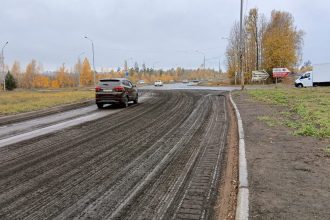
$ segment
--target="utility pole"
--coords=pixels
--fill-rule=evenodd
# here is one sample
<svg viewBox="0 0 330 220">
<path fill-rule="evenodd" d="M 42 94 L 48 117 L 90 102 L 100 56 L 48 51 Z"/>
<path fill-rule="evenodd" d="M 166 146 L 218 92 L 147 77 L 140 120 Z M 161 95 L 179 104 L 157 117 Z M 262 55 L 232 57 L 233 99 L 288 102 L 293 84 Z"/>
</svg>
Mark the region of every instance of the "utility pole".
<svg viewBox="0 0 330 220">
<path fill-rule="evenodd" d="M 240 53 L 239 68 L 241 76 L 241 89 L 244 90 L 244 80 L 243 63 L 243 23 L 242 25 L 243 19 L 243 0 L 241 0 L 240 15 Z"/>
<path fill-rule="evenodd" d="M 93 66 L 94 72 L 93 70 L 94 74 L 94 87 L 96 84 L 96 71 L 95 66 L 94 51 L 94 44 L 92 40 L 86 36 L 84 38 L 88 39 L 91 43 L 92 45 L 92 54 L 93 62 Z"/>
<path fill-rule="evenodd" d="M 3 77 L 4 91 L 6 91 L 6 77 L 4 63 L 4 49 L 8 43 L 8 41 L 7 41 L 2 48 L 1 57 L 1 61 L 2 69 Z"/>
</svg>

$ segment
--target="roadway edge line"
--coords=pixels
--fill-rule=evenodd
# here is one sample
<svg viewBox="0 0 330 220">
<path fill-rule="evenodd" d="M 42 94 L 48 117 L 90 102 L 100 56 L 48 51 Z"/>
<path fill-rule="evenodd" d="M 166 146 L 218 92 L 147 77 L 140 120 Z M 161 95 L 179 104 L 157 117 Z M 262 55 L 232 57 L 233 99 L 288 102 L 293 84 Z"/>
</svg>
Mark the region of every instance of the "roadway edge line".
<svg viewBox="0 0 330 220">
<path fill-rule="evenodd" d="M 235 103 L 232 98 L 231 92 L 230 91 L 229 96 L 231 103 L 235 110 L 236 118 L 238 127 L 239 141 L 239 183 L 237 199 L 236 212 L 235 220 L 248 220 L 249 216 L 249 198 L 248 177 L 247 164 L 245 150 L 245 145 L 244 134 L 243 123 L 238 109 L 236 104 Z"/>
</svg>

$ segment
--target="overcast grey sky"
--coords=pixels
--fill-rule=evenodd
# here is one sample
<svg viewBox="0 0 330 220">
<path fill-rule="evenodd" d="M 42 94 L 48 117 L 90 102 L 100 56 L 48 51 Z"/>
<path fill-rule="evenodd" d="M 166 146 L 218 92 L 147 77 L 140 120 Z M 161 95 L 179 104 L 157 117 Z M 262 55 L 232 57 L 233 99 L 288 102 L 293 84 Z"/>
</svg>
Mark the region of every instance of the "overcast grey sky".
<svg viewBox="0 0 330 220">
<path fill-rule="evenodd" d="M 141 65 L 144 61 L 148 67 L 165 68 L 179 66 L 190 68 L 196 68 L 202 63 L 203 55 L 194 51 L 202 51 L 209 58 L 222 56 L 222 66 L 225 67 L 224 60 L 224 54 L 227 42 L 220 38 L 228 36 L 234 21 L 239 19 L 240 0 L 0 0 L 0 42 L 1 48 L 6 41 L 10 41 L 5 50 L 5 63 L 10 65 L 16 60 L 20 61 L 22 68 L 33 58 L 42 63 L 45 70 L 54 70 L 64 63 L 69 67 L 73 66 L 79 54 L 85 52 L 82 57 L 87 56 L 91 61 L 91 42 L 83 38 L 85 35 L 92 39 L 95 45 L 95 64 L 97 69 L 104 67 L 122 67 L 124 59 L 128 59 L 131 67 L 136 60 Z M 268 17 L 273 9 L 287 11 L 293 14 L 298 28 L 305 30 L 304 60 L 310 60 L 314 63 L 330 62 L 330 27 L 330 0 L 245 0 L 244 9 L 245 14 L 251 8 L 256 7 Z M 215 59 L 207 62 L 206 67 L 216 68 L 219 62 Z"/>
</svg>

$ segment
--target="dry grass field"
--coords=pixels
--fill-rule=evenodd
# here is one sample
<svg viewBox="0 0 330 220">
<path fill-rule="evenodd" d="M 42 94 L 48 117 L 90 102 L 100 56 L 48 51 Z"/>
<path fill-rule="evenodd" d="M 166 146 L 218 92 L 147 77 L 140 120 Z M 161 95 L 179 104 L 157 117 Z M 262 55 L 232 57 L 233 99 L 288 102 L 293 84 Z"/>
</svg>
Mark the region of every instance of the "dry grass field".
<svg viewBox="0 0 330 220">
<path fill-rule="evenodd" d="M 32 90 L 20 90 L 8 92 L 0 92 L 0 115 L 5 115 L 25 112 L 43 109 L 59 105 L 74 103 L 83 101 L 91 99 L 94 97 L 94 91 L 88 89 L 84 90 L 65 89 L 63 90 L 40 90 L 36 91 Z"/>
</svg>

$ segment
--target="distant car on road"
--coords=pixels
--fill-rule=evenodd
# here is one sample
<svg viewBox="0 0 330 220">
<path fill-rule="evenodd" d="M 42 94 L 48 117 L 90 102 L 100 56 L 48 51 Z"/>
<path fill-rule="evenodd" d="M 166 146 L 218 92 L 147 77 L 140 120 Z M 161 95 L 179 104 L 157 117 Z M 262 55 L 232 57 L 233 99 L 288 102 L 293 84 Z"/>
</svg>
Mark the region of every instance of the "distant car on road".
<svg viewBox="0 0 330 220">
<path fill-rule="evenodd" d="M 111 79 L 101 79 L 98 85 L 95 89 L 96 97 L 96 103 L 98 107 L 99 108 L 103 108 L 104 104 L 109 104 L 120 105 L 125 108 L 128 106 L 128 101 L 133 101 L 135 104 L 138 103 L 138 92 L 136 86 L 131 83 L 128 79 L 124 78 L 113 78 Z"/>
<path fill-rule="evenodd" d="M 157 80 L 154 82 L 154 86 L 163 86 L 163 82 L 161 80 Z"/>
<path fill-rule="evenodd" d="M 144 80 L 140 80 L 139 79 L 138 84 L 145 84 L 145 81 Z"/>
<path fill-rule="evenodd" d="M 183 83 L 188 83 L 190 82 L 186 79 L 181 82 Z"/>
</svg>

